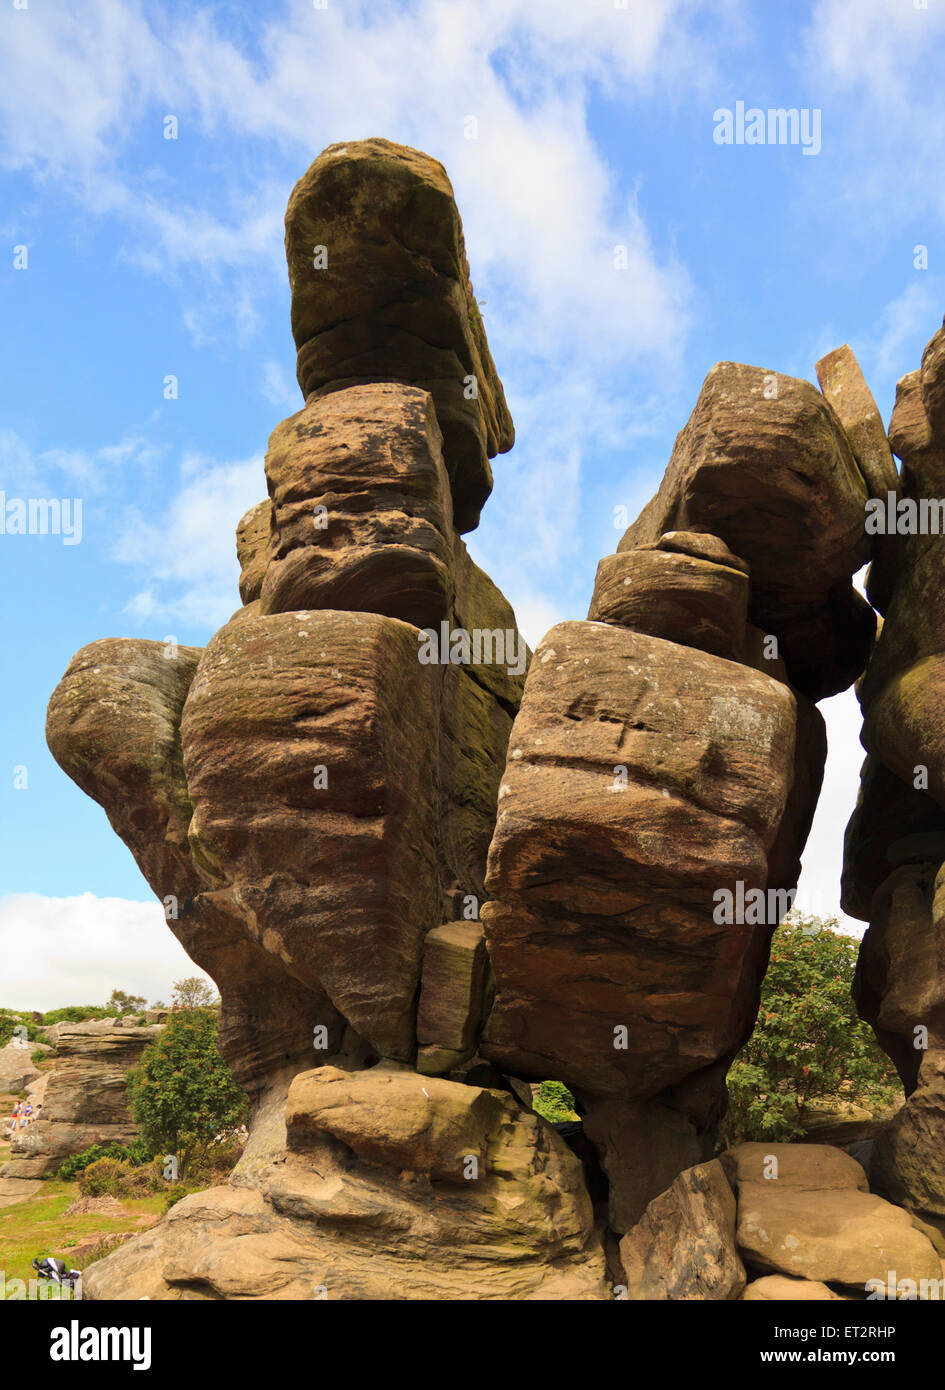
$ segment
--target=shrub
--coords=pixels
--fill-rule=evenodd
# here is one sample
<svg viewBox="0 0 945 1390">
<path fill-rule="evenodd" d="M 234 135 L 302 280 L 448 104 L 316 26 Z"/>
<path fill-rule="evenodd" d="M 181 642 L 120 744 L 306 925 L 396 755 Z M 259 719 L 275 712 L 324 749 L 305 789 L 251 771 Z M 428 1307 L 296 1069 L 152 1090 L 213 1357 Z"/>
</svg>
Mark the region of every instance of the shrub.
<svg viewBox="0 0 945 1390">
<path fill-rule="evenodd" d="M 38 1025 L 34 1022 L 30 1013 L 0 1009 L 0 1046 L 5 1046 L 12 1039 L 15 1027 L 20 1026 L 25 1027 L 25 1036 L 30 1041 L 40 1041 Z"/>
<path fill-rule="evenodd" d="M 87 1005 L 89 1006 L 67 1006 L 44 1013 L 42 1026 L 47 1027 L 59 1022 L 78 1022 L 98 1020 L 111 1016 L 106 1008 L 99 1006 Z"/>
<path fill-rule="evenodd" d="M 124 1166 L 121 1161 L 113 1158 L 103 1157 L 95 1160 L 78 1173 L 78 1187 L 83 1196 L 97 1197 L 106 1195 L 119 1196 L 119 1191 L 124 1173 Z"/>
<path fill-rule="evenodd" d="M 162 1190 L 163 1184 L 159 1159 L 150 1164 L 136 1167 L 127 1161 L 110 1157 L 102 1157 L 96 1159 L 77 1173 L 80 1194 L 87 1196 L 141 1197 Z"/>
<path fill-rule="evenodd" d="M 170 1188 L 167 1192 L 166 1198 L 162 1212 L 166 1213 L 174 1205 L 184 1197 L 188 1195 L 189 1189 L 184 1185 L 179 1183 Z"/>
<path fill-rule="evenodd" d="M 574 1108 L 575 1103 L 573 1095 L 561 1081 L 547 1080 L 540 1083 L 539 1090 L 533 1102 L 534 1111 L 551 1123 L 574 1121 L 579 1118 Z"/>
</svg>

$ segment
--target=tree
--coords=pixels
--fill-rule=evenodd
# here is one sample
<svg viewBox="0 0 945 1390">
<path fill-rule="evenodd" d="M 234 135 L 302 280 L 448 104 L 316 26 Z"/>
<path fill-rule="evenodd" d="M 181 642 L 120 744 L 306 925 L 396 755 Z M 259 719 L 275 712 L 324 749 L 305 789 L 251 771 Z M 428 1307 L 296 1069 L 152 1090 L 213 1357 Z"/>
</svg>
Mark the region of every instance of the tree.
<svg viewBox="0 0 945 1390">
<path fill-rule="evenodd" d="M 110 1014 L 123 1016 L 134 1013 L 139 1013 L 146 1008 L 146 997 L 133 995 L 118 989 L 113 989 L 106 1006 Z"/>
<path fill-rule="evenodd" d="M 176 1009 L 189 1009 L 215 1006 L 219 1002 L 217 997 L 212 989 L 205 980 L 199 977 L 189 977 L 173 983 L 173 1002 Z"/>
<path fill-rule="evenodd" d="M 878 1046 L 870 1027 L 857 1017 L 851 992 L 859 941 L 838 931 L 836 919 L 825 920 L 791 913 L 774 933 L 769 967 L 762 987 L 759 1014 L 753 1034 L 733 1062 L 728 1075 L 729 1111 L 721 1130 L 726 1145 L 751 1140 L 789 1140 L 804 1135 L 804 1111 L 816 1102 L 853 1102 L 877 1112 L 888 1107 L 903 1095 L 894 1067 Z"/>
<path fill-rule="evenodd" d="M 243 1124 L 248 1111 L 248 1098 L 233 1079 L 217 1048 L 217 1013 L 211 1009 L 189 1009 L 173 1013 L 161 1034 L 144 1050 L 139 1065 L 129 1073 L 127 1085 L 131 1112 L 139 1131 L 139 1137 L 154 1153 L 173 1154 L 178 1158 L 179 1176 L 182 1181 L 194 1160 L 204 1154 L 212 1139 Z"/>
</svg>

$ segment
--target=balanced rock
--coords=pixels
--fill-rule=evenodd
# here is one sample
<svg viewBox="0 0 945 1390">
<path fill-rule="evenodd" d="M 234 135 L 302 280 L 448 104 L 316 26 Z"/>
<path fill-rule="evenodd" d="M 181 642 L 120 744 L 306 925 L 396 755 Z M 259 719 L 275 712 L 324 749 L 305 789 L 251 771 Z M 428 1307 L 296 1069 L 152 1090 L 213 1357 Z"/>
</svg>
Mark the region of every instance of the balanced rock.
<svg viewBox="0 0 945 1390">
<path fill-rule="evenodd" d="M 298 351 L 298 380 L 305 398 L 358 384 L 391 381 L 420 386 L 432 393 L 444 441 L 444 455 L 453 490 L 456 524 L 460 533 L 474 529 L 493 484 L 488 459 L 513 447 L 514 431 L 470 281 L 461 222 L 448 176 L 439 162 L 415 150 L 378 139 L 331 145 L 322 153 L 292 190 L 286 215 L 286 249 L 292 298 L 292 329 Z"/>
<path fill-rule="evenodd" d="M 420 388 L 385 384 L 350 388 L 323 398 L 312 398 L 301 411 L 282 423 L 272 435 L 265 463 L 272 501 L 272 536 L 269 562 L 260 588 L 262 614 L 319 608 L 372 612 L 402 619 L 424 629 L 448 618 L 453 597 L 452 510 L 449 485 L 442 457 L 442 438 L 431 396 Z"/>
<path fill-rule="evenodd" d="M 752 623 L 778 638 L 792 683 L 815 700 L 838 692 L 854 681 L 867 661 L 875 617 L 849 581 L 871 554 L 863 516 L 868 490 L 844 430 L 831 407 L 809 382 L 727 361 L 710 370 L 689 421 L 679 435 L 660 490 L 622 538 L 617 552 L 639 549 L 672 530 L 709 531 L 750 566 Z"/>
</svg>

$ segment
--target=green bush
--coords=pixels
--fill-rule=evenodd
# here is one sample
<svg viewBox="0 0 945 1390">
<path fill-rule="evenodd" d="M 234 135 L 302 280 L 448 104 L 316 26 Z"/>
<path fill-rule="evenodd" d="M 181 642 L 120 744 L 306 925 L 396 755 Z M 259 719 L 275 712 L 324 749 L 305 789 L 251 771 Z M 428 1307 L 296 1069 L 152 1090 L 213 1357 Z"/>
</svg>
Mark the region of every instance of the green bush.
<svg viewBox="0 0 945 1390">
<path fill-rule="evenodd" d="M 141 1166 L 151 1162 L 152 1156 L 148 1145 L 138 1138 L 128 1147 L 115 1143 L 100 1145 L 94 1145 L 80 1153 L 69 1156 L 60 1166 L 56 1176 L 65 1181 L 72 1181 L 76 1176 L 101 1158 L 108 1158 L 127 1163 L 131 1166 Z"/>
<path fill-rule="evenodd" d="M 116 1197 L 141 1197 L 160 1191 L 164 1188 L 159 1160 L 155 1160 L 151 1165 L 135 1166 L 127 1161 L 109 1157 L 102 1157 L 95 1160 L 76 1174 L 81 1195 L 93 1197 L 109 1195 Z"/>
<path fill-rule="evenodd" d="M 34 1066 L 39 1066 L 48 1059 L 54 1058 L 56 1054 L 54 1049 L 47 1052 L 40 1049 L 37 1049 L 31 1053 L 31 1060 Z"/>
<path fill-rule="evenodd" d="M 540 1083 L 538 1093 L 533 1102 L 534 1111 L 551 1123 L 574 1121 L 579 1118 L 574 1108 L 574 1097 L 564 1084 L 558 1081 L 547 1080 Z"/>
<path fill-rule="evenodd" d="M 78 1022 L 99 1020 L 109 1016 L 108 1010 L 100 1006 L 87 1005 L 89 1006 L 68 1006 L 43 1013 L 42 1027 L 47 1027 L 59 1022 Z"/>
<path fill-rule="evenodd" d="M 121 1161 L 113 1158 L 105 1157 L 96 1159 L 77 1174 L 79 1190 L 83 1196 L 96 1197 L 108 1195 L 117 1197 L 124 1175 L 124 1166 Z"/>
<path fill-rule="evenodd" d="M 189 1189 L 184 1185 L 179 1183 L 170 1188 L 167 1192 L 166 1199 L 163 1208 L 165 1214 L 174 1205 L 184 1197 L 188 1195 Z"/>
<path fill-rule="evenodd" d="M 0 1046 L 5 1046 L 12 1039 L 15 1026 L 22 1025 L 26 1031 L 26 1038 L 30 1041 L 40 1041 L 38 1026 L 33 1020 L 30 1012 L 0 1009 Z"/>
<path fill-rule="evenodd" d="M 750 1140 L 786 1141 L 804 1136 L 803 1112 L 814 1103 L 854 1103 L 878 1113 L 902 1098 L 902 1088 L 891 1062 L 879 1047 L 870 1027 L 857 1016 L 851 990 L 860 942 L 837 931 L 837 922 L 791 913 L 773 935 L 769 967 L 763 983 L 758 1018 L 752 1036 L 732 1063 L 727 1080 L 730 1107 L 721 1129 L 722 1143 L 727 1146 Z"/>
</svg>

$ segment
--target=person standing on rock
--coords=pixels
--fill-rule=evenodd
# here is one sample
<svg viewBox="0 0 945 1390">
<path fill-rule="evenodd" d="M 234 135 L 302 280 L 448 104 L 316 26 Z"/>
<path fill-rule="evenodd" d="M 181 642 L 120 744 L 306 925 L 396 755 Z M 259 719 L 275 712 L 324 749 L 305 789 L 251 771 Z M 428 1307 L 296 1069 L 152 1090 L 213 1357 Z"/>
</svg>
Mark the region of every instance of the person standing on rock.
<svg viewBox="0 0 945 1390">
<path fill-rule="evenodd" d="M 17 1134 L 19 1131 L 20 1109 L 20 1102 L 16 1101 L 14 1104 L 11 1117 L 11 1134 Z"/>
</svg>

